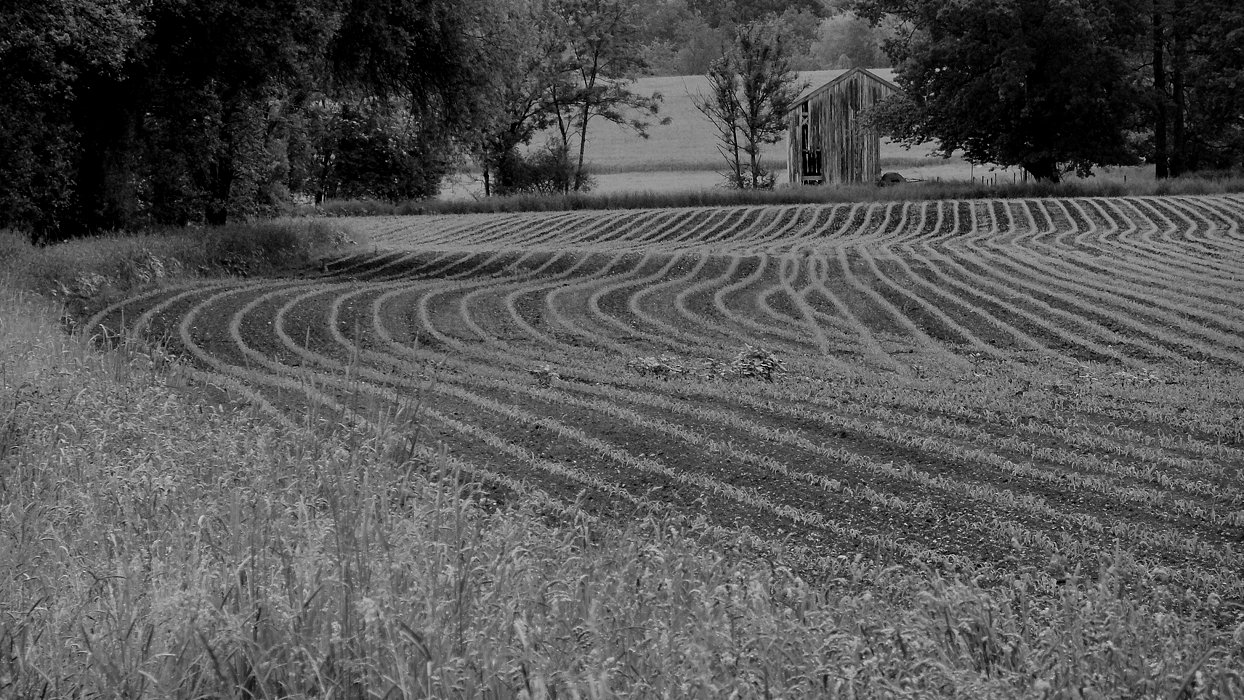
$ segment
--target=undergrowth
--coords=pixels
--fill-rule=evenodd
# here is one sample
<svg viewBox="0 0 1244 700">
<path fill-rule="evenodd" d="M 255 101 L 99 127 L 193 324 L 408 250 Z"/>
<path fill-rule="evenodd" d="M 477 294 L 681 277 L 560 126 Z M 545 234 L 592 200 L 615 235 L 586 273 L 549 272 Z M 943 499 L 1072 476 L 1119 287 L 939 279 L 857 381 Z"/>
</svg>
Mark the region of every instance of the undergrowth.
<svg viewBox="0 0 1244 700">
<path fill-rule="evenodd" d="M 34 291 L 61 303 L 71 315 L 80 315 L 84 307 L 101 306 L 144 286 L 188 278 L 261 275 L 306 266 L 316 257 L 350 242 L 344 230 L 326 221 L 290 220 L 228 225 L 214 228 L 172 229 L 77 239 L 43 247 L 32 246 L 24 234 L 0 228 L 0 256 L 11 284 Z"/>
</svg>

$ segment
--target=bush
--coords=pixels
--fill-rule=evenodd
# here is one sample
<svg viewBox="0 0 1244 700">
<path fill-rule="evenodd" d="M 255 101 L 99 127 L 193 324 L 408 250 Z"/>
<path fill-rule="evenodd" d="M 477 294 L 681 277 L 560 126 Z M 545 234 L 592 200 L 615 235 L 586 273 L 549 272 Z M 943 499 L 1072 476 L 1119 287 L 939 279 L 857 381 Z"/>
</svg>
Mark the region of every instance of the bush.
<svg viewBox="0 0 1244 700">
<path fill-rule="evenodd" d="M 559 194 L 574 190 L 581 192 L 590 191 L 594 183 L 586 173 L 578 173 L 577 177 L 567 149 L 561 144 L 551 143 L 544 148 L 525 155 L 513 149 L 503 157 L 498 167 L 497 180 L 494 193 L 501 196 L 520 194 Z"/>
</svg>

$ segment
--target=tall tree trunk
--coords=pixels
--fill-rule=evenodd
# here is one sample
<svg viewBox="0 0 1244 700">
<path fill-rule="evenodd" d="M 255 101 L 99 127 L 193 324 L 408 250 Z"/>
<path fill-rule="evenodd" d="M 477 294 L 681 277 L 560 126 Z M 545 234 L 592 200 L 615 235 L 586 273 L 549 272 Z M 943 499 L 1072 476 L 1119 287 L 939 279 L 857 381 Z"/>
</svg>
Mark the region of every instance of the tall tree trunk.
<svg viewBox="0 0 1244 700">
<path fill-rule="evenodd" d="M 1185 31 L 1182 18 L 1184 5 L 1183 0 L 1175 0 L 1172 15 L 1172 27 L 1173 33 L 1171 82 L 1172 86 L 1174 111 L 1172 127 L 1172 134 L 1174 145 L 1170 163 L 1170 175 L 1176 177 L 1185 173 L 1188 165 L 1188 147 L 1186 135 L 1185 68 L 1186 52 Z"/>
<path fill-rule="evenodd" d="M 123 229 L 134 225 L 131 207 L 127 206 L 136 196 L 131 190 L 129 173 L 133 168 L 132 143 L 139 118 L 118 106 L 128 103 L 117 94 L 125 88 L 112 81 L 95 78 L 85 80 L 78 85 L 73 117 L 75 127 L 79 134 L 80 159 L 77 165 L 76 180 L 78 210 L 75 217 L 82 229 L 59 231 L 64 235 Z"/>
<path fill-rule="evenodd" d="M 1167 79 L 1165 67 L 1165 34 L 1163 13 L 1159 5 L 1155 4 L 1153 15 L 1153 74 L 1155 95 L 1154 138 L 1155 178 L 1164 179 L 1169 177 L 1170 157 L 1168 139 Z"/>
<path fill-rule="evenodd" d="M 573 188 L 575 192 L 580 191 L 582 185 L 585 154 L 586 141 L 588 130 L 588 123 L 590 116 L 590 98 L 585 98 L 580 119 L 579 139 L 577 159 L 574 171 L 574 177 Z"/>
<path fill-rule="evenodd" d="M 556 119 L 556 124 L 561 143 L 561 147 L 559 156 L 563 163 L 569 158 L 570 149 L 569 140 L 570 126 L 568 118 L 563 111 L 564 107 L 556 86 L 554 86 L 551 93 L 553 109 Z M 568 193 L 572 184 L 568 179 L 560 184 L 563 195 Z"/>
<path fill-rule="evenodd" d="M 207 198 L 203 219 L 208 225 L 221 226 L 228 222 L 232 188 L 237 174 L 239 144 L 247 101 L 244 91 L 228 89 L 221 98 L 220 133 L 220 143 L 208 164 L 206 190 Z"/>
<path fill-rule="evenodd" d="M 212 179 L 208 201 L 205 207 L 205 222 L 212 226 L 222 226 L 228 222 L 229 196 L 232 186 L 234 176 L 232 158 L 227 154 L 212 166 Z"/>
<path fill-rule="evenodd" d="M 760 182 L 761 174 L 759 162 L 759 145 L 752 141 L 748 149 L 750 171 L 751 189 L 758 189 Z"/>
<path fill-rule="evenodd" d="M 734 179 L 733 186 L 738 189 L 742 189 L 744 181 L 743 179 L 741 155 L 740 154 L 741 149 L 740 145 L 739 134 L 737 127 L 731 126 L 731 134 L 733 154 L 733 158 L 732 162 L 734 173 Z"/>
</svg>

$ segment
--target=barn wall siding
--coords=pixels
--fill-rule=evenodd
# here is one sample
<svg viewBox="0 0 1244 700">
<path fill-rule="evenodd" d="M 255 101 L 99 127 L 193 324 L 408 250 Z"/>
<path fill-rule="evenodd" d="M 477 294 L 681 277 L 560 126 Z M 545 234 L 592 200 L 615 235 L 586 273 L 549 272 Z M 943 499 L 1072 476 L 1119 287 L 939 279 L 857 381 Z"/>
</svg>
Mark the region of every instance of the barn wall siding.
<svg viewBox="0 0 1244 700">
<path fill-rule="evenodd" d="M 893 86 L 865 71 L 855 69 L 808 94 L 788 115 L 788 176 L 791 183 L 814 182 L 821 177 L 824 182 L 835 184 L 873 182 L 880 176 L 880 138 L 876 132 L 864 129 L 859 123 L 863 112 L 895 92 Z M 814 171 L 819 159 L 821 173 Z"/>
</svg>

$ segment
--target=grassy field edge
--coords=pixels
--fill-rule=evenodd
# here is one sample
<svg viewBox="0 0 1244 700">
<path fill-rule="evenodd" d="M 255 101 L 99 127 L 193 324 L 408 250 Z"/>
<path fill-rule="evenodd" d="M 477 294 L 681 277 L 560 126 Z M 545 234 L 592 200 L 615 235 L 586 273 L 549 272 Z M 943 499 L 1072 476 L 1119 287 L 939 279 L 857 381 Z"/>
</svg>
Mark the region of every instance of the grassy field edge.
<svg viewBox="0 0 1244 700">
<path fill-rule="evenodd" d="M 318 207 L 305 207 L 298 212 L 303 215 L 336 216 L 382 216 L 438 214 L 512 213 L 584 210 L 647 209 L 805 204 L 831 204 L 865 202 L 1096 197 L 1190 195 L 1209 195 L 1244 191 L 1244 178 L 1237 176 L 1189 177 L 1169 180 L 1124 182 L 1100 180 L 1071 180 L 1060 183 L 993 184 L 961 182 L 918 182 L 896 187 L 878 187 L 872 184 L 849 186 L 792 186 L 766 190 L 736 190 L 723 188 L 677 191 L 584 192 L 564 194 L 526 194 L 453 200 L 424 200 L 396 203 L 365 199 L 327 201 Z"/>
</svg>

